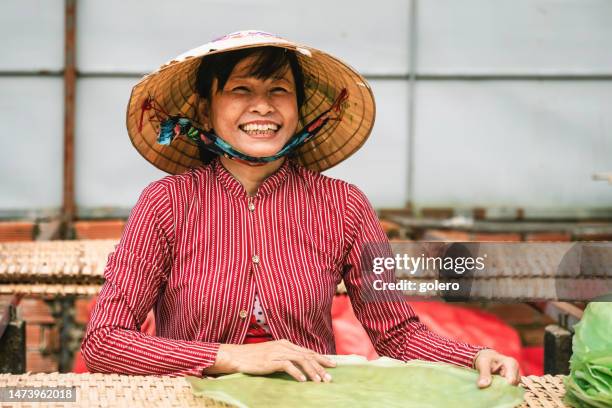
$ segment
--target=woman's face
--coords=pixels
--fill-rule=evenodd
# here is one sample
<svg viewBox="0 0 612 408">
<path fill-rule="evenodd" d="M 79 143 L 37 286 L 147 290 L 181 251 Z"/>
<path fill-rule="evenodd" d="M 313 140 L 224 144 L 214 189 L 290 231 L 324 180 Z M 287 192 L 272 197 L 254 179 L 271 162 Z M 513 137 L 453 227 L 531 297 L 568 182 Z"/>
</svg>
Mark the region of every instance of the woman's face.
<svg viewBox="0 0 612 408">
<path fill-rule="evenodd" d="M 217 135 L 241 152 L 251 156 L 259 157 L 270 156 L 278 153 L 291 137 L 295 134 L 298 122 L 298 114 L 295 83 L 291 70 L 287 67 L 282 77 L 262 79 L 247 75 L 248 69 L 256 57 L 252 56 L 242 60 L 234 68 L 221 92 L 217 92 L 217 80 L 213 80 L 210 105 L 208 109 L 208 120 Z"/>
</svg>

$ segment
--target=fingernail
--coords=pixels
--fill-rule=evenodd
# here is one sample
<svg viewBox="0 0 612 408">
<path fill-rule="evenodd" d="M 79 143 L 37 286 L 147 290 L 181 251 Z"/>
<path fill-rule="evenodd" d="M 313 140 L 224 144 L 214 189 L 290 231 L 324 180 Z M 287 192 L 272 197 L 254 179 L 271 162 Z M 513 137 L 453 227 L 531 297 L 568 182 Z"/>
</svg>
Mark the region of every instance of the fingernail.
<svg viewBox="0 0 612 408">
<path fill-rule="evenodd" d="M 330 382 L 332 380 L 332 376 L 328 373 L 326 373 L 325 376 L 325 380 L 326 382 Z"/>
<path fill-rule="evenodd" d="M 316 382 L 320 382 L 321 381 L 321 377 L 319 375 L 315 375 L 315 380 Z"/>
<path fill-rule="evenodd" d="M 305 382 L 307 380 L 305 376 L 301 375 L 303 376 L 300 376 L 300 381 Z"/>
</svg>

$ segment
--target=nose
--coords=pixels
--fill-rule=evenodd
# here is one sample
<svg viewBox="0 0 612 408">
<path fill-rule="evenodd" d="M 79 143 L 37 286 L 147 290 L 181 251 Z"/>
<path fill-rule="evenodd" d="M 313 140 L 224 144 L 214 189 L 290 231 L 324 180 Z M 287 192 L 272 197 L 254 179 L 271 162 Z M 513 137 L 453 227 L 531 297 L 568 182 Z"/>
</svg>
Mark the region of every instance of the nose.
<svg viewBox="0 0 612 408">
<path fill-rule="evenodd" d="M 260 115 L 264 116 L 274 111 L 275 109 L 270 99 L 269 95 L 260 93 L 254 96 L 251 106 L 250 111 L 253 113 L 257 113 Z"/>
</svg>

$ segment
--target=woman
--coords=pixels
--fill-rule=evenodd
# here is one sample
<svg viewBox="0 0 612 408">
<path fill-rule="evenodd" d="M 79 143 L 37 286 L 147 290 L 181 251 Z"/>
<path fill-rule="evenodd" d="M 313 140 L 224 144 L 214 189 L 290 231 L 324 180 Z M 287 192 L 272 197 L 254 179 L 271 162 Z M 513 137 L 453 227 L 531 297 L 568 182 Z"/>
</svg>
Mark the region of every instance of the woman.
<svg viewBox="0 0 612 408">
<path fill-rule="evenodd" d="M 91 371 L 137 374 L 203 375 L 242 372 L 260 375 L 283 370 L 299 381 L 331 381 L 326 369 L 335 365 L 325 354 L 335 354 L 330 309 L 337 285 L 343 280 L 357 315 L 379 354 L 403 360 L 422 359 L 475 367 L 480 371 L 479 386 L 489 385 L 491 373 L 500 373 L 515 385 L 518 381 L 518 362 L 491 350 L 438 337 L 421 324 L 409 305 L 387 293 L 377 294 L 369 286 L 370 278 L 361 267 L 368 243 L 383 243 L 387 252 L 388 244 L 375 213 L 365 196 L 355 186 L 318 174 L 356 152 L 369 135 L 374 119 L 374 99 L 363 77 L 332 56 L 265 33 L 249 31 L 231 34 L 180 56 L 141 81 L 132 92 L 126 120 L 133 146 L 150 162 L 173 175 L 148 185 L 133 209 L 120 242 L 108 259 L 103 287 L 82 344 L 82 354 Z M 150 336 L 138 331 L 151 307 L 155 307 L 157 336 Z"/>
</svg>

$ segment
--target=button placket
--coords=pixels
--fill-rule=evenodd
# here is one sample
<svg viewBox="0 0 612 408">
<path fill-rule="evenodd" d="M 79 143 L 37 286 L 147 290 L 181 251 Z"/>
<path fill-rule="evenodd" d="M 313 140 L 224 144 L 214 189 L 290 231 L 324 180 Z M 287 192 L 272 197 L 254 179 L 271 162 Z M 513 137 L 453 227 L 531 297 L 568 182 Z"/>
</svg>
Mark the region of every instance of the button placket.
<svg viewBox="0 0 612 408">
<path fill-rule="evenodd" d="M 253 250 L 254 252 L 251 258 L 252 262 L 254 266 L 253 268 L 258 265 L 260 261 L 260 256 L 256 253 L 258 252 L 257 243 L 257 235 L 255 217 L 255 212 L 254 214 L 255 206 L 252 196 L 248 196 L 248 202 L 247 207 L 250 212 L 250 217 L 249 215 L 251 229 L 254 233 L 255 238 L 253 241 Z"/>
<path fill-rule="evenodd" d="M 250 228 L 251 242 L 252 243 L 251 248 L 251 261 L 252 263 L 249 268 L 249 274 L 251 279 L 254 279 L 254 275 L 258 266 L 260 262 L 260 258 L 258 254 L 258 249 L 257 240 L 258 236 L 256 228 L 255 212 L 255 208 L 254 197 L 248 196 L 247 200 L 248 218 L 248 224 Z M 242 320 L 245 320 L 252 314 L 253 310 L 252 311 L 253 304 L 250 304 L 251 310 L 241 310 L 239 314 Z"/>
</svg>

